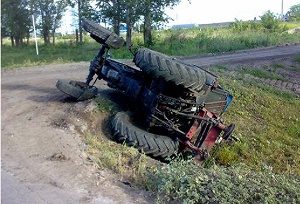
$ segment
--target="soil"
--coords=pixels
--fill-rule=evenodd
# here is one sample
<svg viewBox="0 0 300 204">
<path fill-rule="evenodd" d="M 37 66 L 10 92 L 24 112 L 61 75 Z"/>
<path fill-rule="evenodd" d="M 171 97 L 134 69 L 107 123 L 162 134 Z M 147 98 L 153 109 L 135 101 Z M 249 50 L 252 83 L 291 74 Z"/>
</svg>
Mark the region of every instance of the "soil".
<svg viewBox="0 0 300 204">
<path fill-rule="evenodd" d="M 3 204 L 24 203 L 154 203 L 154 196 L 150 193 L 126 184 L 119 176 L 108 170 L 99 169 L 89 158 L 86 145 L 82 140 L 80 132 L 89 126 L 87 116 L 95 107 L 93 100 L 81 102 L 75 102 L 55 88 L 56 79 L 68 79 L 84 81 L 86 76 L 89 64 L 87 61 L 82 63 L 54 64 L 27 68 L 21 68 L 10 70 L 2 70 L 1 75 L 1 155 L 2 159 L 1 168 L 2 196 L 1 200 Z M 213 65 L 220 65 L 228 67 L 228 74 L 234 73 L 242 67 L 265 70 L 282 76 L 285 81 L 261 79 L 253 77 L 253 80 L 260 80 L 264 84 L 278 88 L 282 91 L 287 91 L 300 96 L 300 64 L 295 61 L 295 56 L 300 53 L 300 44 L 282 46 L 214 55 L 198 56 L 182 59 L 188 63 L 194 64 L 208 69 Z M 103 129 L 101 125 L 106 116 L 98 112 L 95 130 L 100 134 Z M 110 90 L 104 81 L 100 81 L 96 84 L 101 93 Z"/>
</svg>

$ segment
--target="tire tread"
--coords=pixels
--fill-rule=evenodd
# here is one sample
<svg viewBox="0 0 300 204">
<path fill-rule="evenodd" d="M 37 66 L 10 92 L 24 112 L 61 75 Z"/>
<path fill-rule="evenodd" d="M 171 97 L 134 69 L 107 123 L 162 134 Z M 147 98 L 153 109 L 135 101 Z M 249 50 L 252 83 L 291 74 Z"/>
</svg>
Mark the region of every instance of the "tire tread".
<svg viewBox="0 0 300 204">
<path fill-rule="evenodd" d="M 204 85 L 206 80 L 206 72 L 191 65 L 186 64 L 168 56 L 158 52 L 145 48 L 140 48 L 134 57 L 134 62 L 140 69 L 146 73 L 151 75 L 155 78 L 159 78 L 159 77 L 163 78 L 167 81 L 173 82 L 177 85 L 183 85 L 184 87 L 194 91 L 200 91 Z"/>
<path fill-rule="evenodd" d="M 143 152 L 147 155 L 157 159 L 164 160 L 173 155 L 178 149 L 179 143 L 171 138 L 167 136 L 150 133 L 135 126 L 131 123 L 129 114 L 125 112 L 120 112 L 115 115 L 112 121 L 112 125 L 115 138 L 119 142 L 123 142 L 129 146 L 133 146 L 141 152 Z"/>
</svg>

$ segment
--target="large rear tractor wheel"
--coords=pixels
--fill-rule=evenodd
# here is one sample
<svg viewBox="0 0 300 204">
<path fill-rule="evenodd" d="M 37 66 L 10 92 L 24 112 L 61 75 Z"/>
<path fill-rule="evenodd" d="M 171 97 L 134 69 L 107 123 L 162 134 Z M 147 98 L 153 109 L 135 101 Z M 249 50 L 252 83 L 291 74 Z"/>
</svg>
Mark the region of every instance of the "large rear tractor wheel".
<svg viewBox="0 0 300 204">
<path fill-rule="evenodd" d="M 179 146 L 179 142 L 167 136 L 159 135 L 147 132 L 138 127 L 133 124 L 128 113 L 124 112 L 120 112 L 115 115 L 112 121 L 113 132 L 115 139 L 119 142 L 124 142 L 126 145 L 135 147 L 140 151 L 153 158 L 161 160 L 166 161 L 173 155 L 178 151 Z"/>
<path fill-rule="evenodd" d="M 204 85 L 206 81 L 207 76 L 206 75 L 207 73 L 199 68 L 195 67 L 196 66 L 189 65 L 175 59 L 163 54 L 146 48 L 140 48 L 136 54 L 133 61 L 141 70 L 155 78 L 162 78 L 167 81 L 173 82 L 177 85 L 181 85 L 188 89 L 199 92 Z"/>
</svg>

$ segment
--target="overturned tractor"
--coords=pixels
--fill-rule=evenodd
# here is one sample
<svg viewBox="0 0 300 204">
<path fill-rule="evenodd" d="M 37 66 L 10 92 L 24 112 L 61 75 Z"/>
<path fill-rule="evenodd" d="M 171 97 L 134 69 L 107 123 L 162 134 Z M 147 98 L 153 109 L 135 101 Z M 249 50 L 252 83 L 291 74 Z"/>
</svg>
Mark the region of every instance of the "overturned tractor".
<svg viewBox="0 0 300 204">
<path fill-rule="evenodd" d="M 221 116 L 226 110 L 232 99 L 232 95 L 219 85 L 216 75 L 197 66 L 188 64 L 158 52 L 145 48 L 140 48 L 134 55 L 133 61 L 135 66 L 126 64 L 109 58 L 108 52 L 110 48 L 119 49 L 124 43 L 124 39 L 89 20 L 83 19 L 83 28 L 90 33 L 91 37 L 102 45 L 97 54 L 91 62 L 88 75 L 85 82 L 58 80 L 56 85 L 59 90 L 78 100 L 84 100 L 92 98 L 98 93 L 97 89 L 94 85 L 96 81 L 102 79 L 108 82 L 108 86 L 120 91 L 133 102 L 136 110 L 132 112 L 120 112 L 115 115 L 112 121 L 113 133 L 117 141 L 125 143 L 154 158 L 165 161 L 177 153 L 183 153 L 187 152 L 201 162 L 207 158 L 213 146 L 223 140 L 230 138 L 235 126 L 232 124 L 228 126 L 223 123 Z M 142 121 L 137 124 L 133 121 Z"/>
</svg>

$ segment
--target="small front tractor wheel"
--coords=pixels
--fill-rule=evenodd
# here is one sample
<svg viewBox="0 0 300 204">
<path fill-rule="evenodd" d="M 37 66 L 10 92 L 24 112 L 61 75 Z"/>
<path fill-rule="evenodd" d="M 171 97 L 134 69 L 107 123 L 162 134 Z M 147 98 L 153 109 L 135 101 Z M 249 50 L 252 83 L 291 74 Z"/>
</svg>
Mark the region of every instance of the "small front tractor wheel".
<svg viewBox="0 0 300 204">
<path fill-rule="evenodd" d="M 101 44 L 105 44 L 111 48 L 118 49 L 123 46 L 125 42 L 123 38 L 108 30 L 99 24 L 95 23 L 94 22 L 87 19 L 83 18 L 82 22 L 82 26 L 85 30 L 91 34 L 91 37 Z"/>
<path fill-rule="evenodd" d="M 98 89 L 95 87 L 91 87 L 87 85 L 83 82 L 78 81 L 74 81 L 62 80 L 61 79 L 57 81 L 56 86 L 59 90 L 74 98 L 79 101 L 90 99 L 94 97 L 95 97 L 98 92 Z"/>
</svg>

